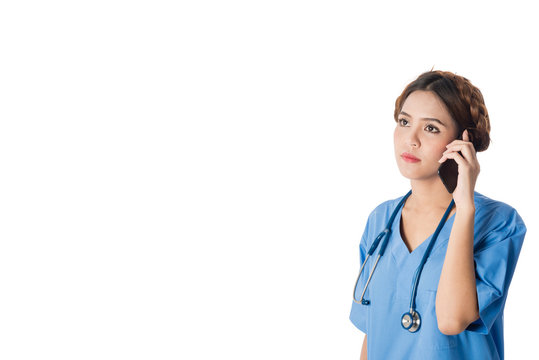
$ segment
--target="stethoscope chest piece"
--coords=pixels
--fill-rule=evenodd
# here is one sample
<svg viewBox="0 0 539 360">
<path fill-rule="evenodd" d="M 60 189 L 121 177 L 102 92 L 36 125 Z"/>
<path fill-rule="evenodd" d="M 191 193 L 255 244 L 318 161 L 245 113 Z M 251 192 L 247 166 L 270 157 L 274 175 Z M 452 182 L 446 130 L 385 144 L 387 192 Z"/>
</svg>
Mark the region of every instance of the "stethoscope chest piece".
<svg viewBox="0 0 539 360">
<path fill-rule="evenodd" d="M 371 301 L 364 298 L 368 286 L 379 261 L 383 255 L 387 246 L 391 233 L 391 229 L 393 222 L 399 211 L 403 206 L 407 198 L 412 194 L 411 189 L 400 201 L 390 217 L 385 229 L 378 235 L 372 243 L 361 266 L 354 289 L 353 298 L 355 303 L 366 305 L 370 305 Z M 404 329 L 412 333 L 417 332 L 420 328 L 421 322 L 421 318 L 419 314 L 415 309 L 415 299 L 421 273 L 426 262 L 432 250 L 437 238 L 445 223 L 454 204 L 454 200 L 452 199 L 430 240 L 416 271 L 413 283 L 409 312 L 404 313 L 401 319 L 401 324 Z M 380 243 L 380 248 L 375 262 L 366 281 L 360 300 L 356 300 L 356 290 L 362 273 L 368 260 L 374 253 Z"/>
<path fill-rule="evenodd" d="M 401 319 L 401 323 L 404 329 L 405 329 L 412 333 L 418 331 L 420 327 L 421 323 L 421 318 L 418 312 L 411 310 L 411 311 L 404 314 Z"/>
</svg>

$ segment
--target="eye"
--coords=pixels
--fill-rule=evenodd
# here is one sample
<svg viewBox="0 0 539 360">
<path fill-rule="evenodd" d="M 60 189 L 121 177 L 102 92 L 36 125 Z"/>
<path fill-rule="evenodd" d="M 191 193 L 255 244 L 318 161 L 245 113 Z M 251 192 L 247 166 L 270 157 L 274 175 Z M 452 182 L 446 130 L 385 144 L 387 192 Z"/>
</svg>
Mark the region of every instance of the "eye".
<svg viewBox="0 0 539 360">
<path fill-rule="evenodd" d="M 402 126 L 406 126 L 408 123 L 409 122 L 405 119 L 402 118 L 398 120 L 399 124 Z"/>
<path fill-rule="evenodd" d="M 433 133 L 438 133 L 440 132 L 439 129 L 434 126 L 429 124 L 429 125 L 426 126 L 427 131 Z"/>
</svg>

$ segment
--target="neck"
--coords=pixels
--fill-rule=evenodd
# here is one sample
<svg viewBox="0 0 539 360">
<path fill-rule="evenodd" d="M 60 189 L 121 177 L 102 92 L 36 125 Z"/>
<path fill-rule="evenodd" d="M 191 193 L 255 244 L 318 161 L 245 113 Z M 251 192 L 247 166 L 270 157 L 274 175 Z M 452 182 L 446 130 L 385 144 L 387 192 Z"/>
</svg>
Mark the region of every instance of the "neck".
<svg viewBox="0 0 539 360">
<path fill-rule="evenodd" d="M 410 209 L 420 210 L 423 212 L 433 211 L 441 208 L 446 209 L 451 201 L 452 195 L 446 189 L 440 179 L 437 177 L 430 180 L 411 180 L 412 193 L 407 201 L 405 205 Z"/>
</svg>

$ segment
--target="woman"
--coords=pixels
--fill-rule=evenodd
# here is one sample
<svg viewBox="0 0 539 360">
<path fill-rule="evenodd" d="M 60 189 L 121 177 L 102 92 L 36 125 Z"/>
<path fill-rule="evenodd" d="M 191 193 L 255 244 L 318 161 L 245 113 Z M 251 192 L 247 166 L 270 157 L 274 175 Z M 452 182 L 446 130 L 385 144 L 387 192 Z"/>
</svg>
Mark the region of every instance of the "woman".
<svg viewBox="0 0 539 360">
<path fill-rule="evenodd" d="M 516 210 L 506 204 L 491 199 L 474 191 L 480 168 L 475 152 L 486 150 L 489 144 L 490 122 L 481 92 L 466 79 L 449 72 L 428 71 L 408 85 L 396 100 L 394 142 L 396 160 L 401 174 L 411 181 L 411 193 L 382 203 L 370 214 L 360 245 L 361 265 L 367 259 L 356 283 L 350 318 L 353 324 L 366 334 L 360 359 L 392 359 L 503 359 L 503 311 L 507 293 L 527 228 Z M 448 190 L 438 174 L 439 165 L 454 160 L 458 166 L 456 188 Z M 376 241 L 379 247 L 371 248 Z M 383 254 L 377 262 L 380 250 Z"/>
</svg>

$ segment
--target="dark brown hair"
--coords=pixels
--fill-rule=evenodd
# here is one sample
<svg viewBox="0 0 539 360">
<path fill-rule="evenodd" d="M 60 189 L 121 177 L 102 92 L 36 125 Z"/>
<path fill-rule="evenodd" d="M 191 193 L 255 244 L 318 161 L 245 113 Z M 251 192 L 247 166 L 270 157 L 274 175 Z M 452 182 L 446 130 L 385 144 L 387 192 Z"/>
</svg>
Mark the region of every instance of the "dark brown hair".
<svg viewBox="0 0 539 360">
<path fill-rule="evenodd" d="M 459 136 L 467 128 L 470 135 L 470 140 L 473 144 L 476 151 L 483 151 L 488 148 L 490 141 L 490 123 L 488 114 L 482 94 L 478 88 L 471 84 L 469 80 L 463 77 L 447 71 L 439 71 L 435 70 L 426 72 L 422 74 L 414 81 L 408 84 L 400 96 L 396 99 L 394 115 L 395 121 L 398 121 L 398 116 L 407 97 L 414 91 L 420 90 L 433 92 L 441 99 L 452 118 L 459 126 L 458 132 Z"/>
</svg>

